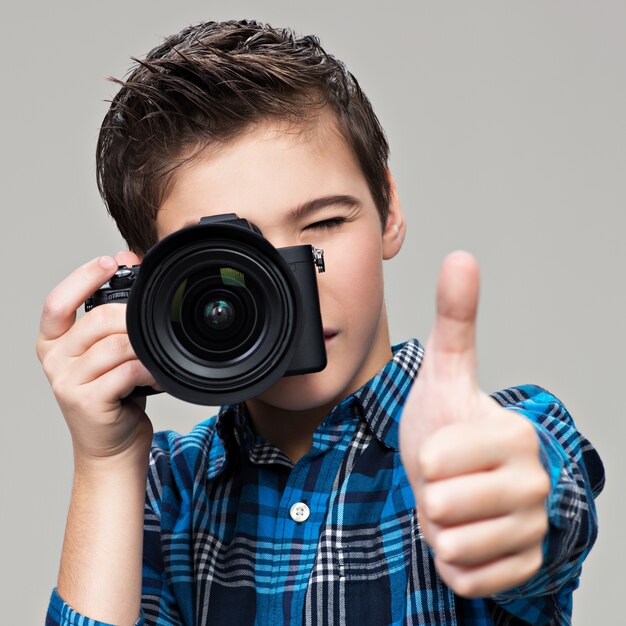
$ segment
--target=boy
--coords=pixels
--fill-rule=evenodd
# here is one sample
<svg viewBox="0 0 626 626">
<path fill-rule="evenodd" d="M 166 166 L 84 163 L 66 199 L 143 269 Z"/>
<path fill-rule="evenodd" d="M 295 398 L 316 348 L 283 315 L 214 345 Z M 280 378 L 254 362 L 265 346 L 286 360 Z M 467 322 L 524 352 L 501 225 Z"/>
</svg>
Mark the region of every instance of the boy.
<svg viewBox="0 0 626 626">
<path fill-rule="evenodd" d="M 199 24 L 171 37 L 139 63 L 111 104 L 98 141 L 98 185 L 131 251 L 97 259 L 76 270 L 48 296 L 42 315 L 37 351 L 71 432 L 75 459 L 75 476 L 57 587 L 51 598 L 47 624 L 70 624 L 568 624 L 581 564 L 597 536 L 594 499 L 604 483 L 601 462 L 557 399 L 538 387 L 526 386 L 487 396 L 477 387 L 474 337 L 479 273 L 473 257 L 457 252 L 444 261 L 438 285 L 436 325 L 425 349 L 415 340 L 390 348 L 383 293 L 382 260 L 394 257 L 401 247 L 407 226 L 387 167 L 388 145 L 370 105 L 352 76 L 312 38 L 246 21 Z M 123 400 L 136 385 L 157 385 L 135 356 L 126 336 L 125 307 L 102 305 L 75 321 L 75 309 L 123 264 L 132 265 L 159 239 L 205 216 L 233 212 L 257 225 L 275 247 L 311 243 L 324 250 L 327 270 L 318 280 L 328 364 L 322 372 L 285 378 L 251 401 L 226 407 L 184 437 L 170 432 L 153 434 L 144 401 Z"/>
</svg>

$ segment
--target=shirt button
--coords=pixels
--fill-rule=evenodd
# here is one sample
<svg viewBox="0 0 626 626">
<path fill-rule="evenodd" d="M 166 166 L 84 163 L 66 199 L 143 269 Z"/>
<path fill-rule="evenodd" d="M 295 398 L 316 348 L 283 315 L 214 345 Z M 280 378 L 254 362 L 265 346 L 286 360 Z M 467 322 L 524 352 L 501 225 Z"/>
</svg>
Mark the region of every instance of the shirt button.
<svg viewBox="0 0 626 626">
<path fill-rule="evenodd" d="M 298 502 L 293 504 L 290 510 L 290 516 L 292 520 L 298 523 L 304 522 L 309 518 L 310 514 L 310 510 L 306 503 Z"/>
</svg>

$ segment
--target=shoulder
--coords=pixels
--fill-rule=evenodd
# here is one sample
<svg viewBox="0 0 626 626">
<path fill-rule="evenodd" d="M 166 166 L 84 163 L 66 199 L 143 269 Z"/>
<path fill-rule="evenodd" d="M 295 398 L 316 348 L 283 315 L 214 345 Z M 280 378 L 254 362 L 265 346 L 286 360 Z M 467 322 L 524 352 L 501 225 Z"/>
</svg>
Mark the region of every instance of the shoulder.
<svg viewBox="0 0 626 626">
<path fill-rule="evenodd" d="M 177 456 L 189 456 L 210 449 L 216 432 L 217 424 L 217 416 L 213 416 L 208 419 L 198 424 L 188 434 L 181 434 L 172 430 L 158 431 L 153 436 L 151 451 L 151 461 L 159 462 L 162 459 L 171 459 Z"/>
<path fill-rule="evenodd" d="M 557 447 L 563 459 L 580 463 L 586 470 L 594 493 L 599 494 L 603 487 L 605 478 L 603 464 L 599 455 L 595 448 L 584 435 L 579 432 L 570 413 L 560 399 L 542 387 L 535 385 L 523 385 L 505 389 L 490 395 L 505 408 L 519 411 L 535 424 L 540 439 L 547 446 Z"/>
<path fill-rule="evenodd" d="M 522 410 L 531 414 L 537 418 L 544 415 L 544 419 L 550 418 L 573 424 L 572 417 L 562 402 L 553 394 L 540 386 L 528 384 L 519 386 L 510 387 L 506 389 L 492 393 L 490 396 L 505 408 Z"/>
<path fill-rule="evenodd" d="M 224 462 L 225 452 L 221 440 L 217 434 L 218 416 L 214 416 L 196 425 L 188 434 L 181 434 L 171 430 L 159 431 L 154 434 L 150 454 L 148 478 L 148 499 L 154 504 L 162 499 L 164 487 L 170 492 L 179 493 L 193 489 L 194 485 L 221 471 Z"/>
</svg>

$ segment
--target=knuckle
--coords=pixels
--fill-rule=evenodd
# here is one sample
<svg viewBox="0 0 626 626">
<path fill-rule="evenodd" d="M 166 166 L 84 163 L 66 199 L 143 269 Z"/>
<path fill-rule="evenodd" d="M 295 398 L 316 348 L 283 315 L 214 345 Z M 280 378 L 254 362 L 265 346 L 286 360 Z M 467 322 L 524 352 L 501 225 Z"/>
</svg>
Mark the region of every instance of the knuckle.
<svg viewBox="0 0 626 626">
<path fill-rule="evenodd" d="M 418 534 L 427 542 L 429 546 L 433 546 L 435 535 L 435 530 L 430 522 L 421 509 L 421 507 L 418 507 L 417 514 L 417 518 Z"/>
<path fill-rule="evenodd" d="M 52 389 L 56 399 L 63 411 L 68 410 L 72 413 L 82 415 L 89 413 L 93 408 L 94 405 L 91 398 L 86 397 L 86 391 L 84 386 L 78 385 L 71 380 L 68 376 L 58 376 L 51 384 Z"/>
<path fill-rule="evenodd" d="M 71 386 L 65 377 L 60 376 L 51 381 L 51 386 L 53 393 L 59 402 L 63 404 L 67 404 L 72 403 L 73 397 L 71 390 Z"/>
<path fill-rule="evenodd" d="M 416 458 L 420 475 L 427 480 L 431 479 L 436 475 L 437 465 L 437 453 L 435 447 L 432 442 L 432 440 L 427 440 L 421 447 Z"/>
<path fill-rule="evenodd" d="M 542 507 L 535 517 L 535 522 L 533 526 L 533 532 L 531 538 L 537 542 L 541 542 L 547 533 L 549 528 L 549 524 L 547 515 L 544 508 Z"/>
<path fill-rule="evenodd" d="M 463 572 L 458 572 L 453 575 L 452 580 L 447 581 L 452 590 L 458 595 L 462 597 L 469 598 L 476 597 L 481 595 L 479 583 L 476 577 Z"/>
<path fill-rule="evenodd" d="M 443 531 L 438 534 L 436 539 L 434 548 L 435 552 L 440 559 L 445 562 L 451 564 L 456 562 L 463 552 L 460 543 L 450 532 Z"/>
<path fill-rule="evenodd" d="M 48 378 L 48 379 L 52 379 L 56 368 L 55 365 L 55 361 L 52 351 L 42 352 L 38 354 L 43 370 Z"/>
<path fill-rule="evenodd" d="M 550 493 L 551 487 L 551 483 L 550 478 L 547 473 L 542 467 L 539 473 L 538 482 L 538 496 L 542 502 L 546 500 Z"/>
<path fill-rule="evenodd" d="M 112 334 L 120 328 L 120 316 L 125 315 L 125 308 L 116 303 L 100 305 L 89 312 L 94 314 L 93 318 L 95 323 L 104 329 L 108 334 Z"/>
<path fill-rule="evenodd" d="M 42 318 L 47 320 L 51 319 L 55 319 L 63 314 L 63 302 L 58 298 L 56 296 L 55 292 L 51 292 L 47 297 L 44 302 L 42 313 Z"/>
<path fill-rule="evenodd" d="M 537 439 L 534 429 L 529 419 L 524 415 L 518 411 L 514 410 L 506 411 L 507 415 L 507 419 L 502 421 L 499 431 L 502 439 L 502 442 L 512 446 L 516 450 L 524 450 Z"/>
<path fill-rule="evenodd" d="M 545 470 L 540 460 L 539 464 L 541 468 L 541 474 L 543 493 L 545 497 L 548 497 L 552 489 L 552 483 L 551 478 L 547 470 Z"/>
<path fill-rule="evenodd" d="M 542 467 L 538 467 L 526 484 L 526 489 L 527 487 L 529 501 L 533 503 L 542 503 L 545 501 L 549 494 L 551 486 L 549 477 Z"/>
<path fill-rule="evenodd" d="M 433 485 L 429 485 L 424 488 L 422 496 L 422 503 L 423 511 L 427 518 L 433 522 L 439 524 L 445 521 L 447 514 L 446 503 L 444 498 Z"/>
<path fill-rule="evenodd" d="M 539 442 L 535 428 L 529 420 L 520 415 L 521 419 L 517 420 L 514 435 L 521 449 L 527 450 L 534 453 L 539 451 Z"/>
<path fill-rule="evenodd" d="M 526 560 L 526 567 L 524 567 L 525 575 L 525 580 L 527 580 L 536 574 L 540 569 L 543 563 L 543 555 L 542 548 L 538 547 L 533 549 Z"/>
<path fill-rule="evenodd" d="M 132 381 L 136 380 L 139 376 L 140 372 L 140 362 L 136 359 L 126 361 L 119 366 L 119 370 L 120 376 L 124 379 L 128 381 Z"/>
<path fill-rule="evenodd" d="M 115 356 L 123 356 L 128 354 L 129 350 L 130 342 L 126 334 L 117 333 L 110 335 L 107 339 L 107 350 L 111 351 Z"/>
</svg>

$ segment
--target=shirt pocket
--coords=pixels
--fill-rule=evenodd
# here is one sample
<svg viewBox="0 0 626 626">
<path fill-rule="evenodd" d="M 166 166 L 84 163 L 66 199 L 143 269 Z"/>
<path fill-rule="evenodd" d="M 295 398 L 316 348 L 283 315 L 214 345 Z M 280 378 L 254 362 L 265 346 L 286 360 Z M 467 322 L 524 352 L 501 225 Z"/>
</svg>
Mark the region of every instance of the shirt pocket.
<svg viewBox="0 0 626 626">
<path fill-rule="evenodd" d="M 352 531 L 345 529 L 337 546 L 339 565 L 344 581 L 346 614 L 348 624 L 370 625 L 379 625 L 401 623 L 405 610 L 409 579 L 412 548 L 412 537 L 415 531 L 416 520 L 412 509 L 373 526 L 361 527 Z"/>
</svg>

